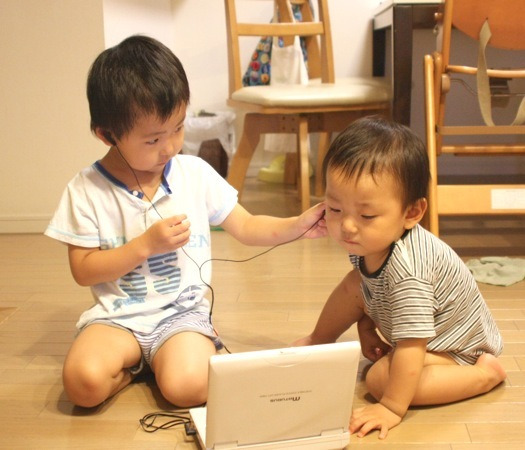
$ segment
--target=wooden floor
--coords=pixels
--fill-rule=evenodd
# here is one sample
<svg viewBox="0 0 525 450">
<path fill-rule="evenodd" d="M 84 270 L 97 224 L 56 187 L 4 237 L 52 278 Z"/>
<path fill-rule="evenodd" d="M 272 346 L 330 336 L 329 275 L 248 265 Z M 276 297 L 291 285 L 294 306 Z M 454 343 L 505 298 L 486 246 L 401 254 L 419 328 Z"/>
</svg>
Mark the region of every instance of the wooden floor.
<svg viewBox="0 0 525 450">
<path fill-rule="evenodd" d="M 92 303 L 88 290 L 75 285 L 69 273 L 65 247 L 40 235 L 1 235 L 0 241 L 0 449 L 196 449 L 196 444 L 179 429 L 164 430 L 149 434 L 140 429 L 139 419 L 152 411 L 172 409 L 161 397 L 151 377 L 144 377 L 95 410 L 76 409 L 66 398 L 61 387 L 61 366 L 75 333 L 74 325 L 80 313 Z M 328 239 L 314 241 L 299 241 L 281 247 L 246 264 L 215 262 L 213 283 L 216 299 L 214 321 L 223 339 L 232 352 L 282 347 L 310 331 L 329 292 L 350 267 L 345 253 Z M 376 432 L 362 439 L 352 438 L 351 445 L 370 447 L 385 445 L 390 449 L 522 449 L 525 441 L 525 281 L 509 287 L 480 286 L 503 333 L 505 349 L 501 359 L 508 373 L 507 382 L 487 395 L 456 404 L 438 407 L 410 409 L 403 423 L 391 431 L 386 441 L 378 441 Z M 464 257 L 500 255 L 525 257 L 525 220 L 519 218 L 487 220 L 478 217 L 467 219 L 449 219 L 442 221 L 442 237 Z M 243 201 L 250 211 L 289 216 L 297 211 L 297 198 L 294 191 L 280 185 L 266 185 L 250 180 Z M 213 231 L 214 257 L 241 259 L 255 254 L 262 249 L 242 247 L 221 231 Z M 364 384 L 360 378 L 354 401 L 355 406 L 366 404 Z M 356 331 L 352 329 L 341 338 L 347 340 L 356 338 Z M 361 371 L 368 363 L 362 360 Z"/>
</svg>

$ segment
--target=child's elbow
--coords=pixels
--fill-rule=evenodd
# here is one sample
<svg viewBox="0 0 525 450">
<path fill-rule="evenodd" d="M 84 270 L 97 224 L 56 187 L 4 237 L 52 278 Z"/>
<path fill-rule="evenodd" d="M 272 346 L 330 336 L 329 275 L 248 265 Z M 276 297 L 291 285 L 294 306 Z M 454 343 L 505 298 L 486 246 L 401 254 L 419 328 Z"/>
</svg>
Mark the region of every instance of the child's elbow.
<svg viewBox="0 0 525 450">
<path fill-rule="evenodd" d="M 72 276 L 75 282 L 79 285 L 83 287 L 88 287 L 93 285 L 97 283 L 93 279 L 93 277 L 88 268 L 87 268 L 82 264 L 70 264 L 70 268 Z"/>
<path fill-rule="evenodd" d="M 74 281 L 79 285 L 83 287 L 88 287 L 92 285 L 92 284 L 86 275 L 78 271 L 72 269 L 71 271 Z"/>
</svg>

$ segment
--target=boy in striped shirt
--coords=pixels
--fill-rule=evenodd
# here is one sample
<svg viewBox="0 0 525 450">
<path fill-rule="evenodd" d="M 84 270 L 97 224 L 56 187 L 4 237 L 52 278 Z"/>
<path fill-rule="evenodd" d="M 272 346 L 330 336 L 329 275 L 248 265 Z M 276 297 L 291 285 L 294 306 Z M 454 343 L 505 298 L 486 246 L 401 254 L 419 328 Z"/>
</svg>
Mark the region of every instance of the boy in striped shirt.
<svg viewBox="0 0 525 450">
<path fill-rule="evenodd" d="M 378 118 L 364 118 L 353 123 L 333 141 L 324 162 L 324 171 L 326 182 L 326 211 L 325 218 L 328 234 L 347 250 L 354 267 L 329 296 L 313 332 L 295 343 L 301 345 L 333 342 L 356 321 L 364 355 L 374 362 L 366 376 L 366 386 L 378 402 L 353 411 L 349 430 L 361 437 L 374 429 L 380 429 L 379 438 L 385 438 L 389 430 L 400 423 L 410 405 L 427 405 L 454 402 L 488 392 L 507 377 L 497 357 L 503 349 L 502 340 L 494 320 L 468 268 L 451 248 L 419 225 L 427 207 L 426 197 L 429 180 L 428 160 L 423 143 L 406 127 Z M 376 327 L 387 342 L 379 338 Z"/>
</svg>

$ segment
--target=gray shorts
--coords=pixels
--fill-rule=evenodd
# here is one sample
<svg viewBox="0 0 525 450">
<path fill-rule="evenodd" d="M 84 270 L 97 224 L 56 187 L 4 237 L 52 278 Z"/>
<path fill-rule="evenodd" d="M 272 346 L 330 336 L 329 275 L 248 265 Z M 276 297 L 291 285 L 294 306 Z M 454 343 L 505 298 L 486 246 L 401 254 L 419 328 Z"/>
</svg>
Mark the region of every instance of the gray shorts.
<svg viewBox="0 0 525 450">
<path fill-rule="evenodd" d="M 130 332 L 136 339 L 141 349 L 142 357 L 139 364 L 129 369 L 133 375 L 140 373 L 146 365 L 150 365 L 153 358 L 160 347 L 171 337 L 182 332 L 195 332 L 203 335 L 211 339 L 214 344 L 216 349 L 219 350 L 223 348 L 222 342 L 215 331 L 211 323 L 208 311 L 199 308 L 195 308 L 184 312 L 176 314 L 160 322 L 154 330 L 150 333 L 142 333 L 134 331 L 118 324 L 109 319 L 97 319 L 88 323 L 84 328 L 96 323 L 115 327 Z"/>
</svg>

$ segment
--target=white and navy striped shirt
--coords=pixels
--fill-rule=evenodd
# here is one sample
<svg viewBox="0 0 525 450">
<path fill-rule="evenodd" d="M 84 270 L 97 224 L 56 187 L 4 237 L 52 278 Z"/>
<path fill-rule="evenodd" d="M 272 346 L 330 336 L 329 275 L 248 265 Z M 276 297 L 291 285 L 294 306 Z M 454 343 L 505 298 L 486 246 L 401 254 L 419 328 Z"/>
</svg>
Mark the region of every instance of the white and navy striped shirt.
<svg viewBox="0 0 525 450">
<path fill-rule="evenodd" d="M 428 338 L 427 351 L 446 353 L 461 364 L 473 364 L 482 353 L 500 354 L 503 348 L 501 335 L 470 271 L 456 253 L 446 244 L 418 225 L 392 245 L 391 253 L 381 268 L 375 274 L 367 274 L 362 263 L 362 257 L 350 255 L 351 263 L 361 272 L 362 282 L 361 286 L 367 313 L 376 324 L 383 336 L 394 348 L 398 341 L 410 338 Z"/>
</svg>

